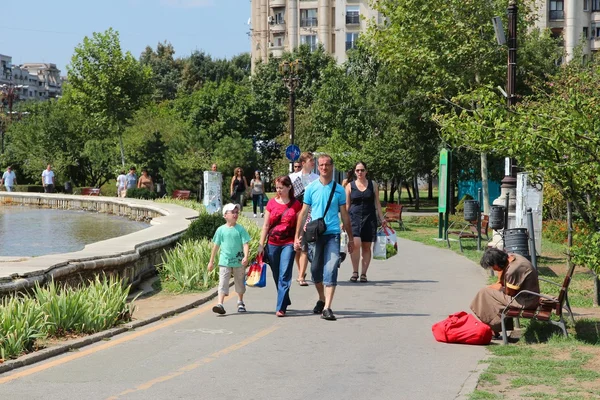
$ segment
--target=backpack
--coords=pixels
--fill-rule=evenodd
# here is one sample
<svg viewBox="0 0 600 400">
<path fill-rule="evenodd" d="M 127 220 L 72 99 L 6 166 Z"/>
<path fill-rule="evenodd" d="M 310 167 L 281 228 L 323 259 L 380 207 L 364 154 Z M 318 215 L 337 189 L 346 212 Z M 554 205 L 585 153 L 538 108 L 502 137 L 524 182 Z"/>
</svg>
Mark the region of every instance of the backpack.
<svg viewBox="0 0 600 400">
<path fill-rule="evenodd" d="M 440 342 L 480 345 L 486 345 L 490 343 L 493 335 L 492 329 L 487 325 L 477 319 L 474 315 L 462 311 L 451 315 L 447 318 L 433 325 L 432 330 L 435 339 Z"/>
</svg>

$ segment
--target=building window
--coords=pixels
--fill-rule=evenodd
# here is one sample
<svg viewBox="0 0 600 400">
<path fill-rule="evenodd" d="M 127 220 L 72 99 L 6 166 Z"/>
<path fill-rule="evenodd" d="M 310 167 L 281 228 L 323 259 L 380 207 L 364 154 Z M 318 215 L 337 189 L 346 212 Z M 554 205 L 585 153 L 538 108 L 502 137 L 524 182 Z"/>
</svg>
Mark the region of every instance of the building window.
<svg viewBox="0 0 600 400">
<path fill-rule="evenodd" d="M 600 0 L 592 0 L 592 11 L 600 11 Z"/>
<path fill-rule="evenodd" d="M 276 10 L 274 14 L 274 23 L 277 24 L 285 24 L 284 17 L 285 12 L 284 11 L 280 9 L 281 10 Z"/>
<path fill-rule="evenodd" d="M 590 9 L 590 0 L 583 0 L 583 11 L 589 11 Z"/>
<path fill-rule="evenodd" d="M 317 48 L 317 36 L 315 35 L 302 35 L 301 34 L 300 39 L 301 46 L 305 44 L 309 46 L 311 51 L 315 51 Z"/>
<path fill-rule="evenodd" d="M 318 25 L 317 10 L 318 9 L 301 9 L 300 12 L 300 26 L 303 27 L 315 27 Z"/>
<path fill-rule="evenodd" d="M 359 6 L 347 6 L 346 9 L 346 24 L 351 25 L 355 25 L 360 24 L 360 17 Z"/>
<path fill-rule="evenodd" d="M 589 38 L 589 32 L 588 27 L 583 27 L 582 35 L 584 40 L 590 39 Z"/>
<path fill-rule="evenodd" d="M 549 19 L 552 20 L 560 20 L 564 19 L 564 0 L 551 0 L 550 3 L 550 10 Z"/>
<path fill-rule="evenodd" d="M 356 32 L 354 33 L 347 33 L 346 36 L 346 50 L 348 50 L 352 49 L 356 47 L 359 34 L 360 33 Z"/>
</svg>

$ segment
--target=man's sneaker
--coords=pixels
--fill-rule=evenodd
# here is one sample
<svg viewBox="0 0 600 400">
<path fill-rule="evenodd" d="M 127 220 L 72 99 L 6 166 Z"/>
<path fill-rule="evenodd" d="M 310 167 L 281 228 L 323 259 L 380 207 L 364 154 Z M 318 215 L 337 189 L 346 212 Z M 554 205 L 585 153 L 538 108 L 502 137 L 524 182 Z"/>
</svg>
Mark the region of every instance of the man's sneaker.
<svg viewBox="0 0 600 400">
<path fill-rule="evenodd" d="M 237 310 L 238 313 L 241 313 L 246 312 L 245 304 L 242 302 L 243 303 L 238 303 Z"/>
<path fill-rule="evenodd" d="M 328 308 L 324 310 L 320 318 L 331 321 L 335 321 L 336 319 L 331 309 L 329 308 Z"/>
<path fill-rule="evenodd" d="M 257 214 L 253 214 L 253 217 L 256 218 L 257 218 Z"/>
<path fill-rule="evenodd" d="M 322 314 L 325 306 L 325 302 L 320 300 L 318 300 L 314 308 L 313 309 L 313 313 L 316 314 Z"/>
<path fill-rule="evenodd" d="M 264 213 L 261 213 L 260 216 L 262 219 L 264 217 Z"/>
<path fill-rule="evenodd" d="M 226 313 L 226 312 L 222 304 L 216 304 L 212 309 L 213 312 L 222 315 Z"/>
</svg>

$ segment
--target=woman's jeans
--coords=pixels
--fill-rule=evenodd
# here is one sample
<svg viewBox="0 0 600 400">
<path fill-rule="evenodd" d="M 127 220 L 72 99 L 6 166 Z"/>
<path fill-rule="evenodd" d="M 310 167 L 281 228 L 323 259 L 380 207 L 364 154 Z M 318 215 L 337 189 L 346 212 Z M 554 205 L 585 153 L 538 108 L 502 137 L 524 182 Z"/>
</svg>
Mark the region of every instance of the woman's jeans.
<svg viewBox="0 0 600 400">
<path fill-rule="evenodd" d="M 257 214 L 257 205 L 261 206 L 260 207 L 260 212 L 261 214 L 264 213 L 263 196 L 263 194 L 254 194 L 252 195 L 253 207 L 253 213 L 256 214 Z"/>
<path fill-rule="evenodd" d="M 291 283 L 295 253 L 293 244 L 279 246 L 268 244 L 267 247 L 268 256 L 274 280 L 277 287 L 277 302 L 276 311 L 286 311 L 287 307 L 291 304 L 289 293 Z"/>
</svg>

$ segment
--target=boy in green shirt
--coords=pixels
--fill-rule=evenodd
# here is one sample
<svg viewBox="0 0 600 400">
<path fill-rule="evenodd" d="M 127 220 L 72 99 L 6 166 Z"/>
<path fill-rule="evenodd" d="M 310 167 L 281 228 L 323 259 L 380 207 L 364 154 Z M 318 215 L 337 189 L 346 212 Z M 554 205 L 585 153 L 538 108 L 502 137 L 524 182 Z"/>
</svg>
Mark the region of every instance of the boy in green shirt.
<svg viewBox="0 0 600 400">
<path fill-rule="evenodd" d="M 229 293 L 229 280 L 233 272 L 234 280 L 235 290 L 238 295 L 238 312 L 246 312 L 243 296 L 245 292 L 245 268 L 248 263 L 249 244 L 250 236 L 242 226 L 237 224 L 240 208 L 238 204 L 228 203 L 223 208 L 223 213 L 226 223 L 218 228 L 212 240 L 214 244 L 208 266 L 209 271 L 214 270 L 214 260 L 216 253 L 220 247 L 219 267 L 218 304 L 213 307 L 212 311 L 223 316 L 226 312 L 223 306 L 224 299 Z"/>
</svg>

